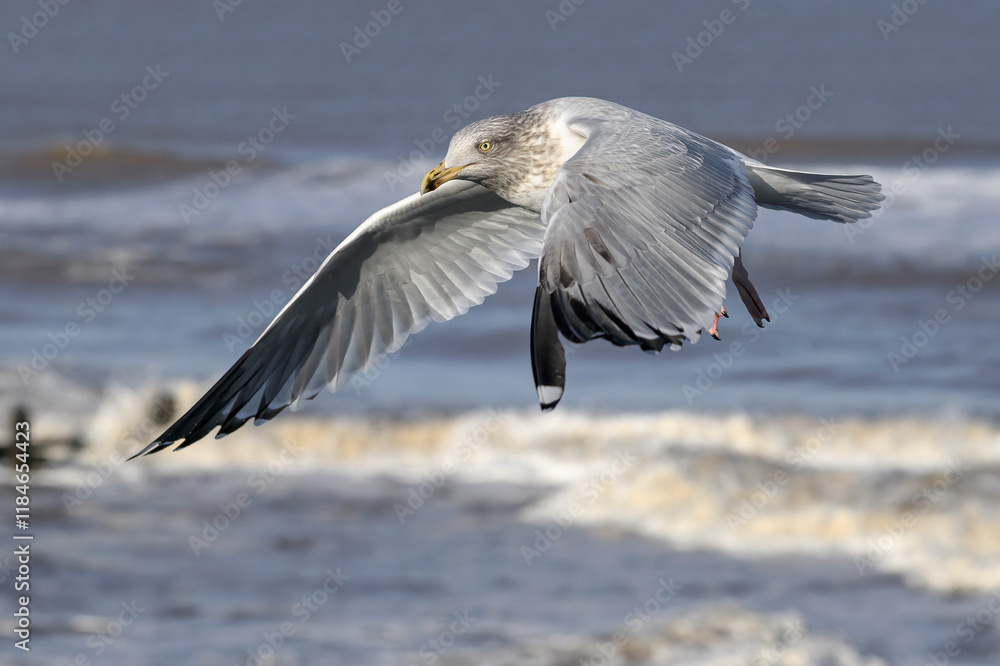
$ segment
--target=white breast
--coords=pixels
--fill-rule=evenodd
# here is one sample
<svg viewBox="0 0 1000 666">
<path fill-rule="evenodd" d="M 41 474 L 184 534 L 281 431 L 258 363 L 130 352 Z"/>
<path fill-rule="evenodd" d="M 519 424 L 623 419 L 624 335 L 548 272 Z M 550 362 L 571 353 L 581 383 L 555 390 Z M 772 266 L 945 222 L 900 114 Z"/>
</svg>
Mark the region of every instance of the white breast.
<svg viewBox="0 0 1000 666">
<path fill-rule="evenodd" d="M 573 156 L 585 143 L 586 137 L 578 132 L 572 130 L 560 119 L 551 124 L 553 138 L 557 143 L 559 151 L 559 164 L 562 164 Z"/>
<path fill-rule="evenodd" d="M 586 137 L 575 131 L 571 130 L 561 118 L 555 117 L 548 124 L 545 138 L 538 145 L 540 159 L 535 168 L 524 174 L 524 179 L 517 188 L 509 193 L 508 200 L 516 204 L 537 212 L 541 211 L 545 196 L 556 178 L 559 168 L 577 152 L 585 143 Z"/>
</svg>

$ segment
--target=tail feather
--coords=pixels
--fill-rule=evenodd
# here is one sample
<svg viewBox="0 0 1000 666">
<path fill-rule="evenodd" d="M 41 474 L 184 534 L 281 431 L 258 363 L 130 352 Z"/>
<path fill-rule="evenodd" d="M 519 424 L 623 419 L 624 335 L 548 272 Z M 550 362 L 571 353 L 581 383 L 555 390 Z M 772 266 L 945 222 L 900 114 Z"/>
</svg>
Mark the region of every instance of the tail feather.
<svg viewBox="0 0 1000 666">
<path fill-rule="evenodd" d="M 794 171 L 746 163 L 745 168 L 759 206 L 798 213 L 814 219 L 824 219 L 842 222 L 852 222 L 869 217 L 879 206 L 884 197 L 881 193 L 881 186 L 869 175 L 833 175 Z"/>
</svg>

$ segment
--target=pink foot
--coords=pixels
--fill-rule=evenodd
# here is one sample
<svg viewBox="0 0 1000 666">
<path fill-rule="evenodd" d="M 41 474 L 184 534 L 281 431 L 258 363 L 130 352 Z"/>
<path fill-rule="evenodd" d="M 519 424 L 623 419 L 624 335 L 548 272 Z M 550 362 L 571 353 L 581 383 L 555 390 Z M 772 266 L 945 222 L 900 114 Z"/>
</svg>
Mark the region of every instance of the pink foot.
<svg viewBox="0 0 1000 666">
<path fill-rule="evenodd" d="M 714 319 L 712 326 L 708 329 L 708 333 L 716 340 L 721 340 L 721 337 L 718 331 L 717 326 L 719 320 L 721 316 L 729 317 L 723 305 L 720 312 L 720 313 L 715 314 Z"/>
</svg>

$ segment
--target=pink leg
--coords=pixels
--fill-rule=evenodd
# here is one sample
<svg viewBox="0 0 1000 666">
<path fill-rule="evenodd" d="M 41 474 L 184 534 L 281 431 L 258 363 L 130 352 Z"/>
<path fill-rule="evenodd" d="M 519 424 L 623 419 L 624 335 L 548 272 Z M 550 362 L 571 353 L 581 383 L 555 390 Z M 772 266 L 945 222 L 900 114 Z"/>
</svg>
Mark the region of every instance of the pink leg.
<svg viewBox="0 0 1000 666">
<path fill-rule="evenodd" d="M 720 313 L 715 314 L 713 323 L 708 332 L 711 336 L 717 340 L 721 340 L 721 337 L 718 331 L 717 326 L 719 320 L 721 316 L 729 317 L 724 307 L 722 305 Z"/>
</svg>

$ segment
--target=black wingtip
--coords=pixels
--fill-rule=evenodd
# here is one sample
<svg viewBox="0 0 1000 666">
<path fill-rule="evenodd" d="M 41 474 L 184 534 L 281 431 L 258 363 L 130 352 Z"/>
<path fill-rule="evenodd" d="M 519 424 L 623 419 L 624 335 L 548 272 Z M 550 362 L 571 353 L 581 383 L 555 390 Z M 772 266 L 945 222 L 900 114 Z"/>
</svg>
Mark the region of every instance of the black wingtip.
<svg viewBox="0 0 1000 666">
<path fill-rule="evenodd" d="M 156 440 L 151 443 L 127 459 L 127 461 L 131 461 L 131 460 L 158 452 L 168 447 L 174 443 L 170 441 L 165 442 L 160 440 Z"/>
<path fill-rule="evenodd" d="M 190 433 L 186 436 L 182 434 L 175 432 L 176 424 L 165 431 L 156 439 L 134 455 L 127 459 L 132 460 L 136 458 L 151 455 L 172 447 L 176 451 L 186 447 L 198 440 L 200 437 L 193 437 Z"/>
<path fill-rule="evenodd" d="M 216 439 L 219 439 L 230 434 L 238 429 L 248 421 L 250 417 L 238 417 L 232 414 L 220 427 L 215 436 Z"/>
<path fill-rule="evenodd" d="M 258 414 L 253 423 L 254 426 L 259 426 L 272 419 L 284 410 L 289 405 L 283 405 L 274 408 L 268 407 L 264 407 Z"/>
</svg>

